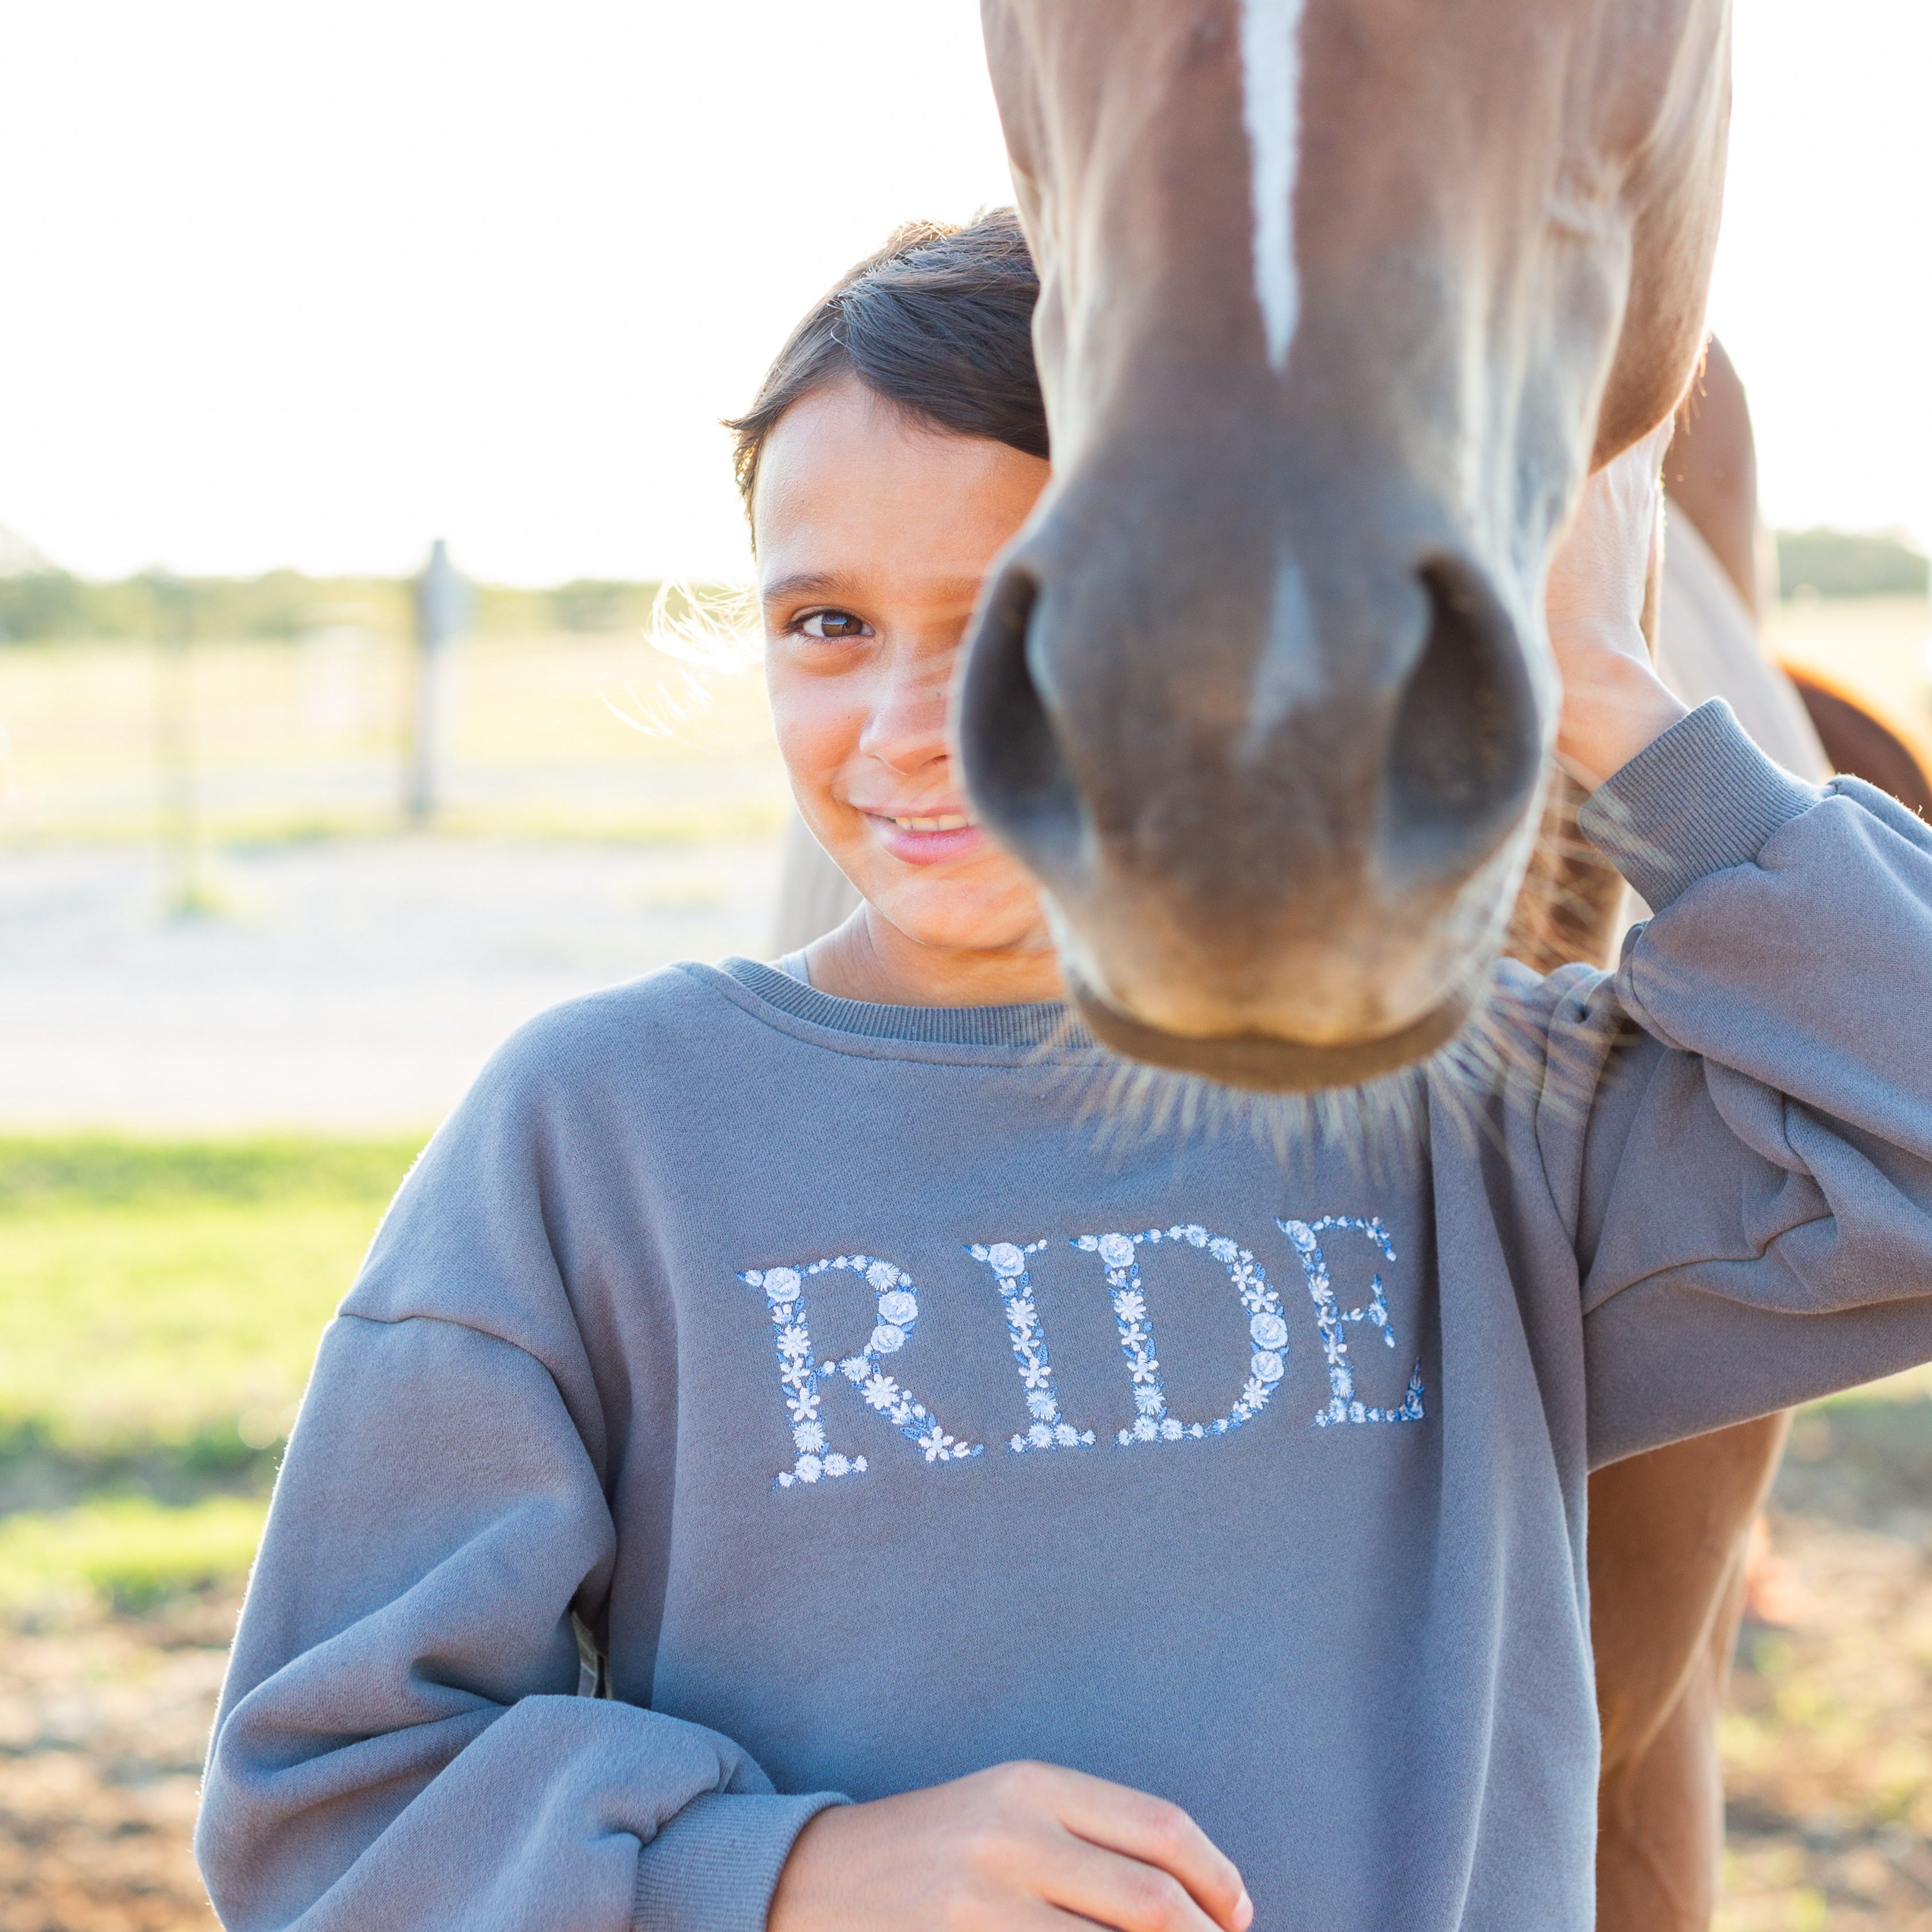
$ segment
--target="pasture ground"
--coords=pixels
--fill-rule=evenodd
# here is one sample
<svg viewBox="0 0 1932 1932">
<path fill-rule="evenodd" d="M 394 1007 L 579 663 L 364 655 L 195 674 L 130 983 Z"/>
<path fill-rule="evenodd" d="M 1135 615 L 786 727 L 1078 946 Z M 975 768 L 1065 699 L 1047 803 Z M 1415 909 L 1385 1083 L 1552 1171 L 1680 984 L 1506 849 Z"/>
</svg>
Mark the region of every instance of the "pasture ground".
<svg viewBox="0 0 1932 1932">
<path fill-rule="evenodd" d="M 297 644 L 199 646 L 184 668 L 139 644 L 0 649 L 0 1329 L 10 1341 L 0 1366 L 0 1932 L 209 1932 L 186 1845 L 202 1752 L 247 1561 L 315 1338 L 414 1149 L 498 1038 L 537 1006 L 680 956 L 761 948 L 784 794 L 753 680 L 694 677 L 620 639 L 567 636 L 464 646 L 447 812 L 434 834 L 395 831 L 406 664 L 393 638 L 345 621 Z M 1777 1492 L 1772 1544 L 1743 1644 L 1725 1737 L 1731 1825 L 1725 1932 L 1932 1932 L 1932 1382 L 1923 1378 L 1820 1406 L 1802 1418 Z M 1924 604 L 1878 602 L 1780 606 L 1773 638 L 1925 722 Z M 672 728 L 670 736 L 627 734 L 599 698 Z"/>
</svg>

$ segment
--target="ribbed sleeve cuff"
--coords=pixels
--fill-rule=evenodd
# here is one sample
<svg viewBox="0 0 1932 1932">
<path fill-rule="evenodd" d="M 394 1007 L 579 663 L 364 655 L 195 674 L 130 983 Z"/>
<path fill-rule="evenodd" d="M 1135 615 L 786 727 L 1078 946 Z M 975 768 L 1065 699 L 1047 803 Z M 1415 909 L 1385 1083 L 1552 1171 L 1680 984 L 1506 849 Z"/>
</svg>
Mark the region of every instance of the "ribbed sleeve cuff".
<svg viewBox="0 0 1932 1932">
<path fill-rule="evenodd" d="M 1792 776 L 1768 758 L 1742 728 L 1726 703 L 1714 698 L 1690 712 L 1610 777 L 1582 806 L 1577 820 L 1582 832 L 1655 910 L 1661 910 L 1702 876 L 1754 862 L 1773 834 L 1820 801 L 1823 793 Z"/>
<path fill-rule="evenodd" d="M 846 1800 L 831 1792 L 799 1796 L 710 1792 L 696 1798 L 673 1817 L 640 1852 L 633 1913 L 634 1932 L 764 1932 L 770 1900 L 782 1867 L 800 1832 L 819 1811 Z"/>
</svg>

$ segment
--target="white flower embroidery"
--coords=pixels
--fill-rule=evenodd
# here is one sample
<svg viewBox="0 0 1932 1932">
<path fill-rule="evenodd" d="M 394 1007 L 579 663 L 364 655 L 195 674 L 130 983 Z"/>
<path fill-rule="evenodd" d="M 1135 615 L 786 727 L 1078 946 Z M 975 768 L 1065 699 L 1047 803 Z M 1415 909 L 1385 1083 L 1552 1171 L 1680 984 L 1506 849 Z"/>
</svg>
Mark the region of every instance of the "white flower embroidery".
<svg viewBox="0 0 1932 1932">
<path fill-rule="evenodd" d="M 1201 1438 L 1239 1428 L 1264 1407 L 1283 1374 L 1288 1339 L 1278 1298 L 1252 1252 L 1196 1222 L 1128 1234 L 1118 1231 L 1075 1238 L 1070 1245 L 1099 1256 L 1103 1264 L 1137 1413 L 1132 1426 L 1117 1432 L 1120 1444 Z M 1196 1250 L 1204 1249 L 1222 1264 L 1250 1321 L 1250 1336 L 1255 1345 L 1250 1376 L 1231 1411 L 1211 1423 L 1185 1424 L 1169 1415 L 1136 1250 L 1164 1240 L 1183 1241 Z"/>
<path fill-rule="evenodd" d="M 1313 1304 L 1328 1372 L 1332 1398 L 1313 1418 L 1317 1426 L 1418 1421 L 1424 1419 L 1424 1390 L 1418 1358 L 1402 1403 L 1389 1408 L 1367 1406 L 1355 1394 L 1353 1365 L 1344 1330 L 1345 1323 L 1366 1322 L 1382 1331 L 1385 1346 L 1397 1346 L 1388 1311 L 1384 1285 L 1378 1272 L 1372 1277 L 1372 1299 L 1366 1306 L 1346 1311 L 1339 1308 L 1318 1236 L 1330 1228 L 1360 1232 L 1372 1241 L 1391 1264 L 1398 1258 L 1380 1218 L 1330 1216 L 1312 1223 L 1280 1219 L 1277 1222 L 1298 1253 Z"/>
<path fill-rule="evenodd" d="M 788 1267 L 743 1272 L 740 1279 L 764 1292 L 774 1324 L 780 1382 L 797 1452 L 792 1468 L 775 1478 L 776 1486 L 784 1489 L 866 1472 L 867 1458 L 830 1450 L 819 1413 L 824 1378 L 840 1373 L 860 1390 L 866 1404 L 926 1452 L 927 1460 L 962 1460 L 980 1455 L 983 1445 L 964 1444 L 944 1431 L 936 1419 L 879 1366 L 879 1358 L 904 1348 L 917 1320 L 918 1302 L 910 1279 L 893 1263 L 861 1255 L 841 1255 L 799 1268 Z M 815 1366 L 803 1288 L 804 1280 L 830 1269 L 860 1273 L 877 1296 L 878 1322 L 864 1350 L 838 1361 L 828 1358 Z"/>
<path fill-rule="evenodd" d="M 1042 1239 L 1022 1246 L 1010 1242 L 968 1245 L 966 1252 L 992 1269 L 1002 1300 L 1011 1347 L 1031 1422 L 1027 1431 L 1010 1436 L 1008 1445 L 1012 1453 L 1023 1454 L 1048 1449 L 1092 1446 L 1096 1438 L 1091 1430 L 1082 1431 L 1065 1422 L 1060 1411 L 1049 1353 L 1032 1294 L 1025 1258 L 1047 1246 Z"/>
<path fill-rule="evenodd" d="M 976 1450 L 959 1445 L 953 1437 L 943 1431 L 935 1422 L 926 1433 L 916 1438 L 918 1446 L 925 1451 L 927 1462 L 959 1460 L 976 1453 Z"/>
</svg>

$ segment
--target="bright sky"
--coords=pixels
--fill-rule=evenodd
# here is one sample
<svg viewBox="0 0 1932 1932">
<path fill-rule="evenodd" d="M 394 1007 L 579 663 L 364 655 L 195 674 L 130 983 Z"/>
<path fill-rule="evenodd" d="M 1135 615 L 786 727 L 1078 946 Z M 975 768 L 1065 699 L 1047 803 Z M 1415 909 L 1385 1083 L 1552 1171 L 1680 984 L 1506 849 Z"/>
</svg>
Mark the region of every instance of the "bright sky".
<svg viewBox="0 0 1932 1932">
<path fill-rule="evenodd" d="M 108 575 L 160 561 L 185 572 L 406 570 L 439 533 L 472 574 L 510 581 L 742 572 L 745 549 L 716 417 L 740 406 L 792 320 L 836 273 L 908 214 L 962 215 L 1009 192 L 970 0 L 555 0 L 542 9 L 444 0 L 63 0 L 0 14 L 6 296 L 0 304 L 0 520 L 70 568 Z M 1932 538 L 1931 0 L 1738 0 L 1738 108 L 1714 318 L 1752 389 L 1768 511 L 1780 523 L 1906 524 Z"/>
</svg>

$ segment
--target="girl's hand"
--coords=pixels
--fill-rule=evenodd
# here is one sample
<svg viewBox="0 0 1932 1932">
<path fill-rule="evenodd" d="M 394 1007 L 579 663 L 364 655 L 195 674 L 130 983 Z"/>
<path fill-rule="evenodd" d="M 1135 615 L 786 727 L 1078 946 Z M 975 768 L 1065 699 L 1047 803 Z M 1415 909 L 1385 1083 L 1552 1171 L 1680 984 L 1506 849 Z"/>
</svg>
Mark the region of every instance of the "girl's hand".
<svg viewBox="0 0 1932 1932">
<path fill-rule="evenodd" d="M 1546 604 L 1549 633 L 1564 691 L 1556 754 L 1560 766 L 1592 790 L 1681 718 L 1686 710 L 1656 676 L 1640 624 L 1652 568 L 1660 560 L 1662 499 L 1659 469 L 1673 424 L 1667 422 L 1588 480 L 1576 513 L 1552 562 Z"/>
<path fill-rule="evenodd" d="M 944 1932 L 1068 1932 L 1096 1925 L 1120 1932 L 1246 1932 L 1254 1912 L 1238 1872 L 1182 1809 L 1152 1796 L 1083 1774 L 1040 1763 L 1008 1763 L 938 1786 L 818 1814 L 800 1834 L 779 1880 L 767 1918 L 767 1932 L 903 1932 L 905 1928 L 944 1928 Z"/>
</svg>

